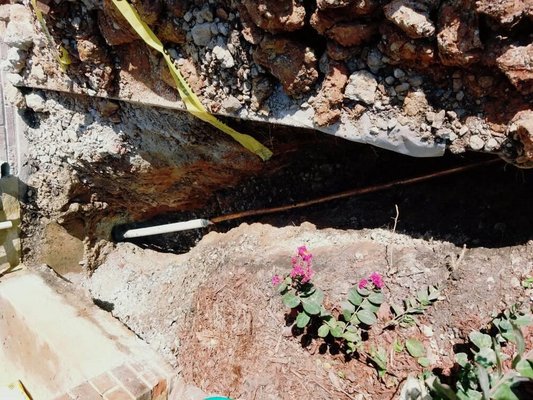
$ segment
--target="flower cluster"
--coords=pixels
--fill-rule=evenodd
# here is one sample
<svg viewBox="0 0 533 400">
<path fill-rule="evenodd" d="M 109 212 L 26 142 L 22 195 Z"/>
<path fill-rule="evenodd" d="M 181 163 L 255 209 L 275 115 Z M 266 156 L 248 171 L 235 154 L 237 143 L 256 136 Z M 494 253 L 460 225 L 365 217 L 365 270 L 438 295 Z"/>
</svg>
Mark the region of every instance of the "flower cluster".
<svg viewBox="0 0 533 400">
<path fill-rule="evenodd" d="M 298 253 L 296 254 L 298 255 L 291 258 L 292 269 L 290 273 L 290 277 L 298 281 L 303 284 L 309 282 L 315 273 L 312 268 L 312 254 L 307 250 L 306 246 L 301 246 L 297 248 Z"/>
<path fill-rule="evenodd" d="M 315 273 L 315 272 L 312 268 L 312 262 L 313 256 L 304 245 L 297 248 L 297 255 L 291 258 L 292 269 L 289 274 L 290 278 L 299 283 L 304 284 L 310 282 Z M 278 286 L 284 281 L 285 277 L 280 275 L 274 275 L 272 278 L 272 286 Z"/>
<path fill-rule="evenodd" d="M 371 285 L 376 289 L 382 289 L 384 285 L 383 279 L 381 275 L 377 272 L 373 272 L 368 278 L 364 278 L 359 281 L 358 287 L 361 289 L 366 288 L 370 285 Z"/>
</svg>

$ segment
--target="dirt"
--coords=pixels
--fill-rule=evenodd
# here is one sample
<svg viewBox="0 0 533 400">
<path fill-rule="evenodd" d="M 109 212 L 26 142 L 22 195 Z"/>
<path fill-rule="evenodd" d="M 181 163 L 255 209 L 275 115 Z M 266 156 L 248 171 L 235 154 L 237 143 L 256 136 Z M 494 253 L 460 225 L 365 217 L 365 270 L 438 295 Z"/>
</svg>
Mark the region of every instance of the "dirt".
<svg viewBox="0 0 533 400">
<path fill-rule="evenodd" d="M 357 230 L 318 229 L 308 222 L 299 226 L 278 228 L 263 224 L 244 224 L 226 233 L 209 233 L 188 254 L 155 256 L 150 250 L 143 251 L 128 244 L 120 244 L 117 249 L 86 283 L 97 304 L 105 304 L 111 312 L 178 366 L 185 379 L 208 392 L 223 393 L 237 399 L 289 399 L 307 397 L 311 392 L 315 398 L 390 398 L 407 375 L 423 371 L 414 359 L 404 353 L 394 355 L 384 384 L 377 379 L 375 370 L 364 356 L 348 360 L 333 347 L 327 348 L 318 340 L 294 335 L 286 318 L 286 310 L 270 281 L 273 274 L 289 272 L 290 259 L 298 245 L 307 245 L 315 256 L 316 284 L 326 292 L 326 304 L 338 304 L 361 278 L 376 270 L 385 276 L 387 302 L 398 302 L 427 285 L 433 284 L 441 286 L 443 298 L 419 319 L 419 325 L 411 328 L 381 331 L 385 321 L 391 318 L 385 305 L 380 312 L 380 323 L 372 329 L 364 348 L 369 352 L 371 345 L 389 348 L 394 340 L 415 337 L 424 342 L 434 368 L 449 368 L 454 364 L 450 357 L 454 345 L 462 343 L 470 331 L 481 328 L 489 322 L 492 315 L 517 302 L 527 302 L 532 293 L 526 293 L 519 282 L 533 271 L 533 242 L 529 241 L 521 246 L 496 248 L 468 248 L 459 262 L 462 248 L 446 241 L 417 239 L 385 229 Z"/>
</svg>

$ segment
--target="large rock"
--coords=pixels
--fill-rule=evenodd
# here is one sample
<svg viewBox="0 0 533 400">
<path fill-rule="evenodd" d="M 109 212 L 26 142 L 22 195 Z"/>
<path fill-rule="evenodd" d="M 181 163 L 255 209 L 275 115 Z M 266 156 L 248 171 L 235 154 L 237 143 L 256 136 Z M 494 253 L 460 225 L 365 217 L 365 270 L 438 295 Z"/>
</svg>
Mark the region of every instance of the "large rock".
<svg viewBox="0 0 533 400">
<path fill-rule="evenodd" d="M 444 65 L 453 66 L 466 66 L 478 62 L 480 59 L 483 46 L 479 37 L 479 24 L 478 17 L 473 8 L 473 0 L 454 0 L 441 6 L 439 17 L 439 31 L 437 36 L 439 55 L 441 60 Z"/>
<path fill-rule="evenodd" d="M 354 3 L 354 0 L 317 0 L 317 6 L 319 9 L 336 8 L 343 7 L 349 5 L 350 3 Z"/>
<path fill-rule="evenodd" d="M 531 1 L 525 0 L 478 0 L 476 3 L 476 11 L 486 15 L 501 25 L 507 26 L 511 26 L 517 23 L 522 17 L 524 15 L 533 10 L 533 5 Z"/>
<path fill-rule="evenodd" d="M 379 4 L 379 2 L 375 0 L 356 1 L 345 7 L 325 9 L 318 9 L 311 15 L 310 22 L 311 26 L 320 34 L 325 35 L 327 31 L 339 23 L 347 22 L 351 22 L 355 20 L 359 17 L 364 17 L 368 16 L 374 12 Z"/>
<path fill-rule="evenodd" d="M 29 49 L 32 46 L 35 34 L 33 27 L 32 16 L 30 9 L 20 4 L 14 4 L 9 7 L 9 22 L 4 34 L 3 41 L 9 46 L 25 50 Z"/>
<path fill-rule="evenodd" d="M 413 38 L 432 37 L 435 33 L 435 27 L 429 15 L 430 11 L 428 4 L 422 1 L 410 0 L 394 0 L 383 8 L 385 17 L 405 32 L 409 37 Z"/>
<path fill-rule="evenodd" d="M 526 95 L 533 93 L 533 43 L 526 46 L 510 46 L 495 60 L 498 67 L 509 79 L 514 86 L 522 93 Z"/>
<path fill-rule="evenodd" d="M 348 47 L 361 45 L 370 41 L 378 32 L 378 26 L 374 24 L 365 24 L 354 22 L 347 22 L 345 23 L 338 23 L 328 30 L 325 34 L 327 37 L 335 41 L 342 46 Z"/>
<path fill-rule="evenodd" d="M 313 104 L 315 111 L 314 120 L 317 125 L 322 126 L 334 124 L 339 119 L 341 114 L 340 107 L 343 101 L 343 93 L 348 77 L 348 69 L 344 63 L 333 61 L 329 61 L 328 70 L 319 92 Z"/>
<path fill-rule="evenodd" d="M 300 2 L 293 0 L 244 0 L 244 4 L 252 20 L 258 27 L 272 33 L 298 30 L 304 26 L 305 18 L 305 9 Z"/>
<path fill-rule="evenodd" d="M 372 73 L 364 70 L 360 70 L 353 73 L 350 77 L 344 93 L 345 97 L 353 100 L 365 103 L 370 105 L 374 103 L 377 84 L 376 79 Z"/>
<path fill-rule="evenodd" d="M 265 68 L 280 81 L 288 95 L 292 95 L 304 93 L 308 91 L 318 78 L 317 65 L 317 61 L 313 50 L 306 46 L 298 42 L 284 38 L 266 36 L 255 50 L 253 54 L 254 61 Z"/>
</svg>

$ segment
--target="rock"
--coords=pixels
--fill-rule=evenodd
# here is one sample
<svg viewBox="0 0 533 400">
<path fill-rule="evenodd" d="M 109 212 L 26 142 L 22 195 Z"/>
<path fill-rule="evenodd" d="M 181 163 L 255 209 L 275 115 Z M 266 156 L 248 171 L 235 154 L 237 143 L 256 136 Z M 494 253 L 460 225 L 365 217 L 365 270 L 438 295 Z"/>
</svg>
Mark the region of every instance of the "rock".
<svg viewBox="0 0 533 400">
<path fill-rule="evenodd" d="M 440 110 L 439 112 L 434 114 L 432 124 L 432 128 L 439 129 L 443 126 L 446 114 L 445 110 Z"/>
<path fill-rule="evenodd" d="M 316 57 L 312 49 L 298 42 L 284 38 L 279 37 L 265 36 L 253 53 L 254 61 L 265 68 L 273 75 L 278 78 L 287 94 L 292 95 L 308 92 L 318 78 L 317 63 Z"/>
<path fill-rule="evenodd" d="M 27 107 L 32 109 L 36 112 L 43 112 L 46 110 L 45 103 L 45 99 L 40 95 L 36 93 L 31 93 L 25 96 L 26 105 Z"/>
<path fill-rule="evenodd" d="M 336 42 L 332 40 L 328 40 L 326 48 L 327 55 L 330 59 L 338 61 L 342 61 L 346 60 L 351 57 L 354 53 L 354 48 L 341 46 Z"/>
<path fill-rule="evenodd" d="M 481 52 L 483 46 L 479 37 L 479 26 L 478 17 L 473 8 L 474 0 L 454 0 L 443 4 L 440 10 L 439 19 L 439 31 L 437 35 L 438 48 L 440 58 L 443 64 L 449 66 L 466 66 L 478 62 L 481 57 Z"/>
<path fill-rule="evenodd" d="M 105 50 L 105 46 L 102 46 L 99 40 L 96 36 L 91 36 L 91 37 L 84 39 L 81 38 L 77 40 L 77 46 L 79 59 L 83 62 L 104 63 L 110 61 Z"/>
<path fill-rule="evenodd" d="M 340 107 L 343 101 L 343 92 L 348 79 L 348 69 L 344 63 L 333 61 L 328 62 L 327 73 L 319 91 L 313 103 L 315 111 L 314 120 L 318 126 L 323 126 L 330 125 L 338 121 L 341 114 Z"/>
<path fill-rule="evenodd" d="M 25 64 L 27 53 L 15 47 L 8 48 L 6 60 L 10 70 L 17 72 L 21 71 Z"/>
<path fill-rule="evenodd" d="M 533 110 L 524 110 L 516 113 L 509 125 L 507 134 L 512 137 L 520 143 L 522 147 L 513 162 L 517 166 L 525 168 L 533 168 Z"/>
<path fill-rule="evenodd" d="M 426 4 L 418 0 L 394 0 L 383 8 L 385 16 L 387 19 L 396 25 L 410 37 L 415 38 L 432 37 L 435 33 L 435 27 L 429 16 L 430 11 Z"/>
<path fill-rule="evenodd" d="M 380 32 L 382 36 L 381 41 L 378 46 L 379 50 L 389 58 L 389 63 L 395 65 L 400 64 L 414 68 L 423 69 L 427 68 L 436 63 L 436 52 L 433 44 L 421 41 L 414 41 L 394 25 L 388 22 L 385 22 L 380 25 Z"/>
<path fill-rule="evenodd" d="M 486 15 L 499 24 L 508 27 L 515 25 L 528 11 L 528 0 L 478 0 L 476 3 L 476 10 L 478 13 Z M 531 3 L 529 2 L 529 7 L 531 7 Z"/>
<path fill-rule="evenodd" d="M 198 46 L 204 47 L 208 44 L 212 37 L 211 30 L 211 23 L 203 23 L 201 24 L 197 24 L 192 27 L 191 32 L 192 38 L 194 43 Z"/>
<path fill-rule="evenodd" d="M 486 142 L 485 146 L 485 150 L 491 152 L 492 152 L 498 149 L 500 146 L 497 140 L 493 138 L 491 138 Z"/>
<path fill-rule="evenodd" d="M 370 41 L 378 32 L 378 26 L 375 24 L 364 24 L 353 22 L 348 22 L 344 23 L 338 23 L 325 32 L 325 35 L 345 47 L 361 45 Z"/>
<path fill-rule="evenodd" d="M 252 44 L 257 45 L 260 43 L 264 36 L 264 32 L 260 29 L 257 26 L 253 21 L 249 14 L 244 6 L 239 7 L 242 27 L 241 32 L 243 38 L 248 42 Z"/>
<path fill-rule="evenodd" d="M 336 8 L 348 6 L 348 5 L 354 1 L 350 0 L 317 0 L 317 6 L 319 9 Z"/>
<path fill-rule="evenodd" d="M 472 150 L 476 151 L 480 151 L 485 145 L 485 143 L 483 139 L 478 135 L 472 135 L 469 140 L 469 145 Z"/>
<path fill-rule="evenodd" d="M 157 26 L 156 33 L 158 38 L 163 42 L 169 42 L 177 44 L 184 44 L 186 40 L 186 34 L 184 30 L 179 26 L 174 23 L 172 18 L 167 18 L 159 22 Z"/>
<path fill-rule="evenodd" d="M 498 67 L 508 78 L 511 82 L 521 93 L 526 95 L 533 93 L 533 43 L 526 46 L 516 46 L 512 45 L 506 48 L 502 54 L 495 60 Z"/>
<path fill-rule="evenodd" d="M 375 99 L 375 94 L 377 86 L 377 81 L 373 74 L 365 70 L 361 70 L 353 73 L 350 77 L 343 96 L 352 100 L 363 102 L 370 105 L 374 103 Z"/>
<path fill-rule="evenodd" d="M 410 91 L 407 95 L 404 100 L 403 106 L 403 110 L 407 116 L 415 116 L 419 114 L 425 113 L 428 106 L 428 102 L 425 95 L 423 91 Z"/>
<path fill-rule="evenodd" d="M 121 15 L 117 16 L 118 20 L 115 20 L 104 12 L 100 11 L 98 14 L 98 24 L 103 37 L 108 45 L 112 46 L 126 44 L 133 42 L 139 39 L 136 33 L 131 28 L 125 19 Z"/>
<path fill-rule="evenodd" d="M 4 94 L 6 102 L 20 109 L 24 108 L 26 105 L 24 96 L 18 88 L 11 84 L 7 83 L 4 86 Z"/>
<path fill-rule="evenodd" d="M 13 4 L 9 9 L 10 15 L 8 23 L 2 40 L 9 46 L 24 50 L 28 49 L 32 46 L 35 35 L 34 29 L 33 28 L 32 15 L 29 9 L 19 4 Z"/>
<path fill-rule="evenodd" d="M 273 85 L 268 78 L 259 76 L 252 79 L 252 87 L 251 100 L 250 107 L 252 111 L 256 111 L 260 110 L 264 102 L 273 92 Z"/>
<path fill-rule="evenodd" d="M 224 68 L 231 68 L 236 64 L 232 55 L 229 51 L 226 45 L 220 46 L 221 45 L 217 45 L 213 48 L 212 52 L 215 57 L 221 62 L 221 66 Z"/>
<path fill-rule="evenodd" d="M 244 5 L 247 10 L 249 15 L 253 21 L 258 27 L 271 33 L 288 32 L 298 30 L 304 26 L 305 18 L 305 8 L 299 1 L 293 0 L 244 0 Z"/>
<path fill-rule="evenodd" d="M 436 136 L 444 140 L 446 140 L 453 141 L 457 139 L 457 135 L 451 129 L 447 128 L 442 128 L 438 130 L 437 129 Z"/>
<path fill-rule="evenodd" d="M 223 111 L 234 114 L 238 112 L 242 107 L 242 105 L 238 99 L 233 96 L 229 96 L 222 102 L 221 106 Z"/>
</svg>

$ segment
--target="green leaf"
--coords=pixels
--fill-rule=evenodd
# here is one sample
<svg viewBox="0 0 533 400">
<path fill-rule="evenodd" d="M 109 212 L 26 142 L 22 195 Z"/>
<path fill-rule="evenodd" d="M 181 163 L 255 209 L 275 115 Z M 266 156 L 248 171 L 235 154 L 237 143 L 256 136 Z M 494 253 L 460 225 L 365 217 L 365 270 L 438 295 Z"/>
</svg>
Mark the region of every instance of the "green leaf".
<svg viewBox="0 0 533 400">
<path fill-rule="evenodd" d="M 423 367 L 429 367 L 430 363 L 429 359 L 426 357 L 419 357 L 417 360 L 418 363 Z"/>
<path fill-rule="evenodd" d="M 465 366 L 468 362 L 468 357 L 466 353 L 458 353 L 455 355 L 455 359 L 456 361 L 461 367 L 465 367 Z"/>
<path fill-rule="evenodd" d="M 288 287 L 288 284 L 284 281 L 285 282 L 280 283 L 278 287 L 277 286 L 277 291 L 282 294 L 284 294 L 286 291 Z"/>
<path fill-rule="evenodd" d="M 356 289 L 351 289 L 348 294 L 348 301 L 352 304 L 356 306 L 359 306 L 363 300 L 363 298 L 358 292 Z"/>
<path fill-rule="evenodd" d="M 477 374 L 479 385 L 482 391 L 483 395 L 484 398 L 489 399 L 490 397 L 490 383 L 489 376 L 487 370 L 480 365 L 478 365 L 477 368 Z"/>
<path fill-rule="evenodd" d="M 288 292 L 282 296 L 282 300 L 284 305 L 292 309 L 293 308 L 297 307 L 300 303 L 300 298 L 296 296 L 291 292 Z"/>
<path fill-rule="evenodd" d="M 353 313 L 349 321 L 350 324 L 355 325 L 359 325 L 361 322 L 357 316 L 357 314 Z"/>
<path fill-rule="evenodd" d="M 368 299 L 364 299 L 360 307 L 368 310 L 374 313 L 377 313 L 380 307 L 377 305 L 371 303 Z"/>
<path fill-rule="evenodd" d="M 527 359 L 522 359 L 517 363 L 516 368 L 517 372 L 522 376 L 532 379 L 533 379 L 533 360 Z"/>
<path fill-rule="evenodd" d="M 492 393 L 491 399 L 496 400 L 520 400 L 520 398 L 516 396 L 516 395 L 511 388 L 512 382 L 507 381 L 503 383 L 498 386 L 496 390 Z"/>
<path fill-rule="evenodd" d="M 420 303 L 425 304 L 430 304 L 429 297 L 428 298 L 427 288 L 424 288 L 417 293 L 417 299 Z"/>
<path fill-rule="evenodd" d="M 380 305 L 384 302 L 384 296 L 382 292 L 373 292 L 369 295 L 368 299 L 370 302 L 374 304 L 379 306 Z"/>
<path fill-rule="evenodd" d="M 448 400 L 460 400 L 453 390 L 447 385 L 441 383 L 437 377 L 434 376 L 426 380 L 426 385 L 434 391 L 437 395 L 443 399 Z"/>
<path fill-rule="evenodd" d="M 429 286 L 429 295 L 428 297 L 431 302 L 437 301 L 440 295 L 440 291 L 437 287 L 433 286 Z"/>
<path fill-rule="evenodd" d="M 367 297 L 369 296 L 371 292 L 369 290 L 365 288 L 361 288 L 357 287 L 356 291 L 363 297 Z"/>
<path fill-rule="evenodd" d="M 324 338 L 330 333 L 330 328 L 327 324 L 322 324 L 318 330 L 318 336 Z"/>
<path fill-rule="evenodd" d="M 393 347 L 395 352 L 399 353 L 403 351 L 404 347 L 404 346 L 399 339 L 395 339 L 393 343 Z"/>
<path fill-rule="evenodd" d="M 297 315 L 296 322 L 296 326 L 299 328 L 304 328 L 310 321 L 310 315 L 305 312 L 301 312 Z"/>
<path fill-rule="evenodd" d="M 519 315 L 514 322 L 517 326 L 521 327 L 525 327 L 533 324 L 533 319 L 531 315 Z"/>
<path fill-rule="evenodd" d="M 486 347 L 482 347 L 480 351 L 476 353 L 474 358 L 477 363 L 486 368 L 488 368 L 496 364 L 496 355 L 493 349 Z"/>
<path fill-rule="evenodd" d="M 344 329 L 343 328 L 343 327 L 337 324 L 334 327 L 330 328 L 330 332 L 333 337 L 337 338 L 342 337 Z"/>
<path fill-rule="evenodd" d="M 377 322 L 377 318 L 373 312 L 366 309 L 360 309 L 356 314 L 358 319 L 364 324 L 369 325 L 369 326 L 374 324 Z"/>
<path fill-rule="evenodd" d="M 417 358 L 425 356 L 426 352 L 424 346 L 421 342 L 416 339 L 412 338 L 409 338 L 405 343 L 406 348 L 409 354 L 413 357 Z"/>
<path fill-rule="evenodd" d="M 358 342 L 362 339 L 361 338 L 357 333 L 345 331 L 342 337 L 349 342 Z"/>
<path fill-rule="evenodd" d="M 308 298 L 306 299 L 302 299 L 302 305 L 307 314 L 313 315 L 317 315 L 320 313 L 321 309 L 321 304 L 313 301 Z"/>
<path fill-rule="evenodd" d="M 469 337 L 470 341 L 480 349 L 485 348 L 490 348 L 492 344 L 492 340 L 490 336 L 477 331 L 474 331 L 469 334 Z"/>
</svg>

